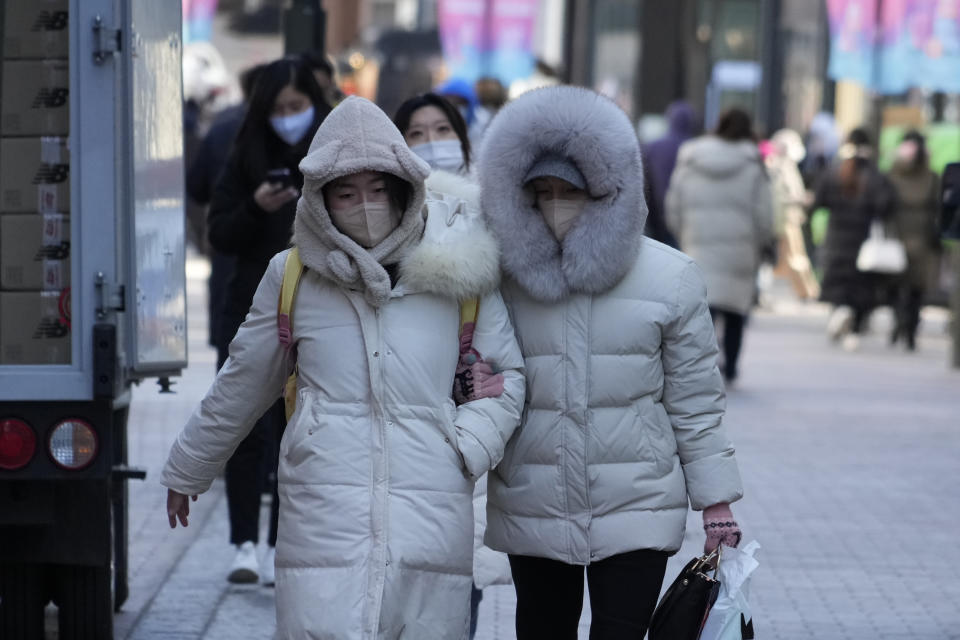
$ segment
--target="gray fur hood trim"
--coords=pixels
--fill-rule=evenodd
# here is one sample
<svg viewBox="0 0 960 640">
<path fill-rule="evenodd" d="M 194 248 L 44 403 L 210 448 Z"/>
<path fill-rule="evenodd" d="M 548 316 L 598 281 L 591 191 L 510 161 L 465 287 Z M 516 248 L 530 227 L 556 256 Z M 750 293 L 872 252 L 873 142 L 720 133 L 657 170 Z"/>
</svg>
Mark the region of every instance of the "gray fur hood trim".
<svg viewBox="0 0 960 640">
<path fill-rule="evenodd" d="M 306 156 L 299 165 L 304 177 L 303 193 L 298 203 L 294 227 L 294 244 L 298 246 L 304 264 L 340 286 L 364 291 L 366 300 L 373 306 L 382 306 L 391 296 L 391 281 L 383 265 L 398 263 L 420 242 L 425 224 L 423 208 L 426 197 L 424 181 L 430 171 L 429 166 L 408 148 L 401 134 L 382 110 L 367 100 L 353 96 L 340 103 L 327 117 L 317 131 Z M 412 190 L 410 201 L 398 227 L 377 246 L 369 249 L 362 247 L 335 227 L 324 204 L 322 187 L 335 178 L 367 170 L 389 173 L 409 182 Z"/>
<path fill-rule="evenodd" d="M 495 289 L 499 283 L 499 249 L 494 237 L 487 229 L 480 212 L 479 187 L 468 179 L 457 175 L 435 170 L 427 180 L 427 220 L 423 240 L 405 257 L 400 266 L 401 281 L 406 289 L 426 291 L 461 300 L 481 296 Z"/>
<path fill-rule="evenodd" d="M 533 298 L 550 303 L 575 293 L 600 294 L 617 284 L 635 263 L 647 213 L 644 196 L 640 151 L 636 135 L 626 114 L 610 100 L 588 89 L 565 86 L 533 90 L 510 102 L 497 114 L 484 136 L 478 167 L 482 210 L 489 227 L 500 244 L 502 268 Z M 533 194 L 524 189 L 523 178 L 536 161 L 546 153 L 555 153 L 570 158 L 584 176 L 591 199 L 564 239 L 562 249 L 534 205 Z"/>
</svg>

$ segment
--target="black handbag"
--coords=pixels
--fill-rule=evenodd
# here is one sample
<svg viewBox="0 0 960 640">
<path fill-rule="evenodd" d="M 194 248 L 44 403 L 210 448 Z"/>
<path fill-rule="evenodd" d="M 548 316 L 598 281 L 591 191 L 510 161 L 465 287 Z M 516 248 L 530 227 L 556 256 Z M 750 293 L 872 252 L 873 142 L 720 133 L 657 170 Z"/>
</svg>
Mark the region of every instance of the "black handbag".
<svg viewBox="0 0 960 640">
<path fill-rule="evenodd" d="M 684 568 L 664 594 L 653 613 L 649 629 L 648 640 L 698 640 L 709 612 L 718 597 L 720 583 L 716 578 L 716 569 L 720 561 L 720 553 L 718 549 L 709 554 L 692 559 Z M 710 577 L 705 571 L 714 570 L 714 577 Z M 715 568 L 710 564 L 715 558 L 717 563 Z"/>
</svg>

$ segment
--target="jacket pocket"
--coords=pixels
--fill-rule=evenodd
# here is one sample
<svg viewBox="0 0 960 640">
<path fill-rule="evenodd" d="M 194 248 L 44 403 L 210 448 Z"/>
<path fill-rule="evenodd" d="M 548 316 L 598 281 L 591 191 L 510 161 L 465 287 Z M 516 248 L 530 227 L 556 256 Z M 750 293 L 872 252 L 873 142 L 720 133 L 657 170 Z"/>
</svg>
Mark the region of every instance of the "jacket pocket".
<svg viewBox="0 0 960 640">
<path fill-rule="evenodd" d="M 657 403 L 646 412 L 644 420 L 645 431 L 649 433 L 648 440 L 655 457 L 657 469 L 663 473 L 667 473 L 673 468 L 674 460 L 678 451 L 673 428 L 665 409 L 661 404 Z"/>
<path fill-rule="evenodd" d="M 301 388 L 297 394 L 297 404 L 295 412 L 291 417 L 281 439 L 279 455 L 284 459 L 289 459 L 291 455 L 304 439 L 312 435 L 316 422 L 314 418 L 314 394 L 309 388 Z"/>
<path fill-rule="evenodd" d="M 444 407 L 439 413 L 441 431 L 441 435 L 447 448 L 452 452 L 452 461 L 460 471 L 466 473 L 466 466 L 458 445 L 457 432 L 455 424 L 456 414 L 456 407 L 451 399 L 444 402 Z"/>
</svg>

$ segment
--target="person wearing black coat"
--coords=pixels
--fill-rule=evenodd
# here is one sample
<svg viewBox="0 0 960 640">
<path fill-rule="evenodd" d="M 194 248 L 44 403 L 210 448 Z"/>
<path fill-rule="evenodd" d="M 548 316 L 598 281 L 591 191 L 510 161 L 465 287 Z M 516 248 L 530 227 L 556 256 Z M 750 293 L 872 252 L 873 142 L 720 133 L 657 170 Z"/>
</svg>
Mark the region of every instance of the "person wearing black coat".
<svg viewBox="0 0 960 640">
<path fill-rule="evenodd" d="M 228 282 L 217 333 L 218 369 L 229 358 L 229 346 L 248 311 L 271 257 L 289 247 L 297 202 L 304 180 L 298 168 L 319 125 L 331 110 L 309 68 L 299 60 L 284 58 L 263 67 L 255 84 L 248 108 L 228 160 L 214 190 L 207 221 L 208 239 L 215 250 L 234 257 L 235 268 Z M 242 442 L 226 465 L 225 475 L 232 542 L 239 550 L 227 578 L 233 582 L 273 582 L 273 562 L 279 502 L 274 484 L 268 549 L 261 563 L 256 558 L 259 524 L 259 512 L 265 465 L 275 472 L 279 437 L 284 426 L 283 402 L 279 400 L 257 423 L 250 435 Z"/>
<path fill-rule="evenodd" d="M 835 340 L 843 339 L 843 347 L 848 350 L 855 350 L 859 343 L 859 336 L 866 327 L 866 322 L 873 309 L 883 302 L 883 294 L 889 285 L 882 276 L 858 271 L 856 264 L 860 247 L 869 235 L 871 223 L 875 221 L 889 222 L 896 205 L 896 192 L 891 182 L 876 169 L 873 159 L 874 154 L 868 134 L 863 129 L 855 129 L 839 152 L 843 162 L 825 176 L 816 189 L 811 211 L 824 207 L 830 211 L 826 235 L 819 257 L 823 271 L 821 286 L 821 300 L 833 304 L 835 308 L 828 324 L 828 334 Z"/>
<path fill-rule="evenodd" d="M 241 73 L 240 82 L 244 99 L 243 103 L 229 107 L 218 114 L 199 146 L 186 175 L 186 194 L 197 204 L 205 207 L 209 205 L 215 188 L 226 164 L 235 139 L 245 117 L 248 103 L 257 76 L 265 65 L 257 65 Z M 234 268 L 234 257 L 208 246 L 206 252 L 210 257 L 211 271 L 208 281 L 208 343 L 215 348 L 220 342 L 218 335 L 228 282 Z M 203 237 L 207 236 L 205 223 Z"/>
</svg>

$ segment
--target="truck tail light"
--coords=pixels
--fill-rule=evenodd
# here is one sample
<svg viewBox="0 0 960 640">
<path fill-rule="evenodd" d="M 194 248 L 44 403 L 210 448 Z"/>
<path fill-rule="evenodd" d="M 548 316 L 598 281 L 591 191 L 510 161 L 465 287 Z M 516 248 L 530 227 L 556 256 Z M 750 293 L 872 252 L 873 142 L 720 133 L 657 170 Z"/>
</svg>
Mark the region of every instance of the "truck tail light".
<svg viewBox="0 0 960 640">
<path fill-rule="evenodd" d="M 70 470 L 79 470 L 89 465 L 94 459 L 98 451 L 98 442 L 96 433 L 90 425 L 83 420 L 75 419 L 68 419 L 60 422 L 51 430 L 48 443 L 48 450 L 55 463 L 62 468 Z"/>
<path fill-rule="evenodd" d="M 15 470 L 26 466 L 32 458 L 36 449 L 36 436 L 30 426 L 24 421 L 13 418 L 0 419 L 0 469 Z"/>
</svg>

